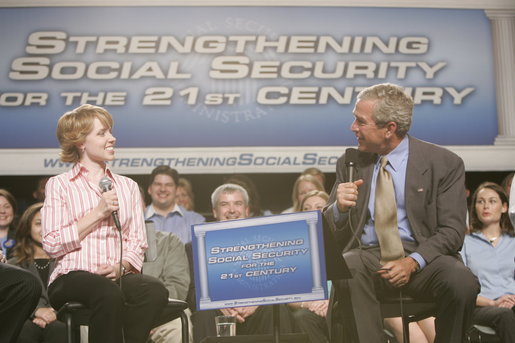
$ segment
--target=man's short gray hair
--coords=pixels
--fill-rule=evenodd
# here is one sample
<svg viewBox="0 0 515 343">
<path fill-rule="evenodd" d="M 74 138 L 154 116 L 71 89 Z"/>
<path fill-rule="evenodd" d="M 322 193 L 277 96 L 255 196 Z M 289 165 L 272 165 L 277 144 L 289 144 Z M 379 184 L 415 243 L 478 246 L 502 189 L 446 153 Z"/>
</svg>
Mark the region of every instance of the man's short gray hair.
<svg viewBox="0 0 515 343">
<path fill-rule="evenodd" d="M 363 89 L 357 96 L 357 100 L 369 100 L 377 102 L 374 108 L 374 116 L 377 127 L 384 127 L 388 122 L 392 121 L 397 124 L 397 135 L 400 137 L 404 137 L 407 133 L 411 125 L 413 109 L 413 99 L 407 94 L 405 92 L 403 88 L 397 85 L 389 83 L 382 83 Z"/>
<path fill-rule="evenodd" d="M 236 184 L 228 183 L 227 183 L 220 186 L 215 189 L 211 196 L 211 200 L 212 206 L 214 209 L 216 207 L 219 200 L 220 195 L 223 193 L 228 193 L 239 192 L 241 193 L 246 206 L 248 206 L 249 202 L 249 197 L 247 191 L 241 186 Z"/>
</svg>

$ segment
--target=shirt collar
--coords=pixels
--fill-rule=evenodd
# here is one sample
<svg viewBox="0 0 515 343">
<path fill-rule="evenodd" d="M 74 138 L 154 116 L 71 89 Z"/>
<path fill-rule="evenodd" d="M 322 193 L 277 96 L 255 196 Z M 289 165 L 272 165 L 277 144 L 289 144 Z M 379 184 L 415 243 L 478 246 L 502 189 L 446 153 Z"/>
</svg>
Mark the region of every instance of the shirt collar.
<svg viewBox="0 0 515 343">
<path fill-rule="evenodd" d="M 145 219 L 148 219 L 155 215 L 160 215 L 156 213 L 155 209 L 151 203 L 147 208 L 145 212 Z M 182 208 L 177 204 L 175 204 L 174 208 L 168 214 L 174 213 L 178 213 L 180 216 L 184 216 L 184 214 Z"/>
<path fill-rule="evenodd" d="M 390 165 L 394 171 L 398 171 L 404 161 L 407 160 L 409 152 L 409 140 L 407 134 L 396 147 L 389 153 L 386 156 Z"/>
<path fill-rule="evenodd" d="M 87 176 L 89 172 L 89 170 L 79 162 L 77 162 L 73 167 L 70 172 L 70 181 L 71 181 L 81 176 Z M 109 167 L 108 167 L 106 163 L 105 171 L 105 175 L 111 179 L 113 183 L 117 183 L 113 176 L 113 174 Z"/>
<path fill-rule="evenodd" d="M 491 243 L 488 237 L 481 232 L 481 231 L 477 231 L 475 232 L 471 232 L 470 235 L 471 236 L 475 237 L 489 243 Z M 499 239 L 503 237 L 504 235 L 502 232 L 500 235 L 497 239 Z"/>
<path fill-rule="evenodd" d="M 88 172 L 87 169 L 78 162 L 77 162 L 70 171 L 70 181 L 77 178 L 81 175 L 87 175 Z"/>
</svg>

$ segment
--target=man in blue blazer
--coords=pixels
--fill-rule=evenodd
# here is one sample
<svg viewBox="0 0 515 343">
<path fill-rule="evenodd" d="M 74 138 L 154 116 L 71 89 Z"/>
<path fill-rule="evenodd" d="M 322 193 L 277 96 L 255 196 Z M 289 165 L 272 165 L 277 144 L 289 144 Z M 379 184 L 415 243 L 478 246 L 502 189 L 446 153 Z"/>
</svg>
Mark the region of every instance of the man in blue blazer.
<svg viewBox="0 0 515 343">
<path fill-rule="evenodd" d="M 399 86 L 391 84 L 380 84 L 365 89 L 358 94 L 354 112 L 355 119 L 350 129 L 358 140 L 358 150 L 353 156 L 353 180 L 349 180 L 349 156 L 342 156 L 337 163 L 336 181 L 331 194 L 330 205 L 323 211 L 334 235 L 342 246 L 344 259 L 352 273 L 352 279 L 334 283 L 338 294 L 346 294 L 346 299 L 352 299 L 341 305 L 346 318 L 354 318 L 355 332 L 360 343 L 383 342 L 383 323 L 377 294 L 398 290 L 415 298 L 431 300 L 437 304 L 436 319 L 436 342 L 461 342 L 470 323 L 470 317 L 479 289 L 478 281 L 459 259 L 459 251 L 463 243 L 466 225 L 465 175 L 463 161 L 455 154 L 441 147 L 410 137 L 407 133 L 411 124 L 413 101 Z M 397 210 L 397 224 L 405 256 L 380 263 L 381 253 L 375 228 L 375 192 L 379 161 L 382 156 L 389 158 L 386 169 L 392 177 Z"/>
</svg>

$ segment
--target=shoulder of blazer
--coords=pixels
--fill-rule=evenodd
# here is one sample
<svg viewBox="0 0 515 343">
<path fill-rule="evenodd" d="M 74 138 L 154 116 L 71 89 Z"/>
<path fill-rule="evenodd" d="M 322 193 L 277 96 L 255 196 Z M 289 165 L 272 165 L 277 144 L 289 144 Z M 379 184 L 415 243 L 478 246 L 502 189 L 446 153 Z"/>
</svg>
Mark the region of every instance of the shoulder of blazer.
<svg viewBox="0 0 515 343">
<path fill-rule="evenodd" d="M 461 159 L 458 155 L 444 147 L 417 139 L 413 137 L 409 136 L 409 151 L 408 164 L 410 168 L 414 168 L 422 172 L 429 168 L 433 164 L 453 164 Z"/>
</svg>

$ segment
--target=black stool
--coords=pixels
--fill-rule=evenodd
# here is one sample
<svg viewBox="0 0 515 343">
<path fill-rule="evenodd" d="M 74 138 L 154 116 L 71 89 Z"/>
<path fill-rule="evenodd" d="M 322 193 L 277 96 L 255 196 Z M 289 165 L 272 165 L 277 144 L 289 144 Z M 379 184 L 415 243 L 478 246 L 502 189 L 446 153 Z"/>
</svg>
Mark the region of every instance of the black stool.
<svg viewBox="0 0 515 343">
<path fill-rule="evenodd" d="M 67 340 L 68 343 L 73 343 L 77 342 L 77 333 L 76 329 L 81 325 L 88 325 L 91 312 L 86 306 L 81 303 L 72 301 L 64 304 L 58 311 L 57 316 L 66 324 Z M 169 299 L 168 303 L 163 310 L 163 314 L 156 324 L 155 326 L 159 326 L 177 318 L 181 318 L 182 343 L 189 343 L 189 336 L 188 319 L 186 313 L 183 311 L 189 306 L 186 302 L 174 299 Z"/>
</svg>

